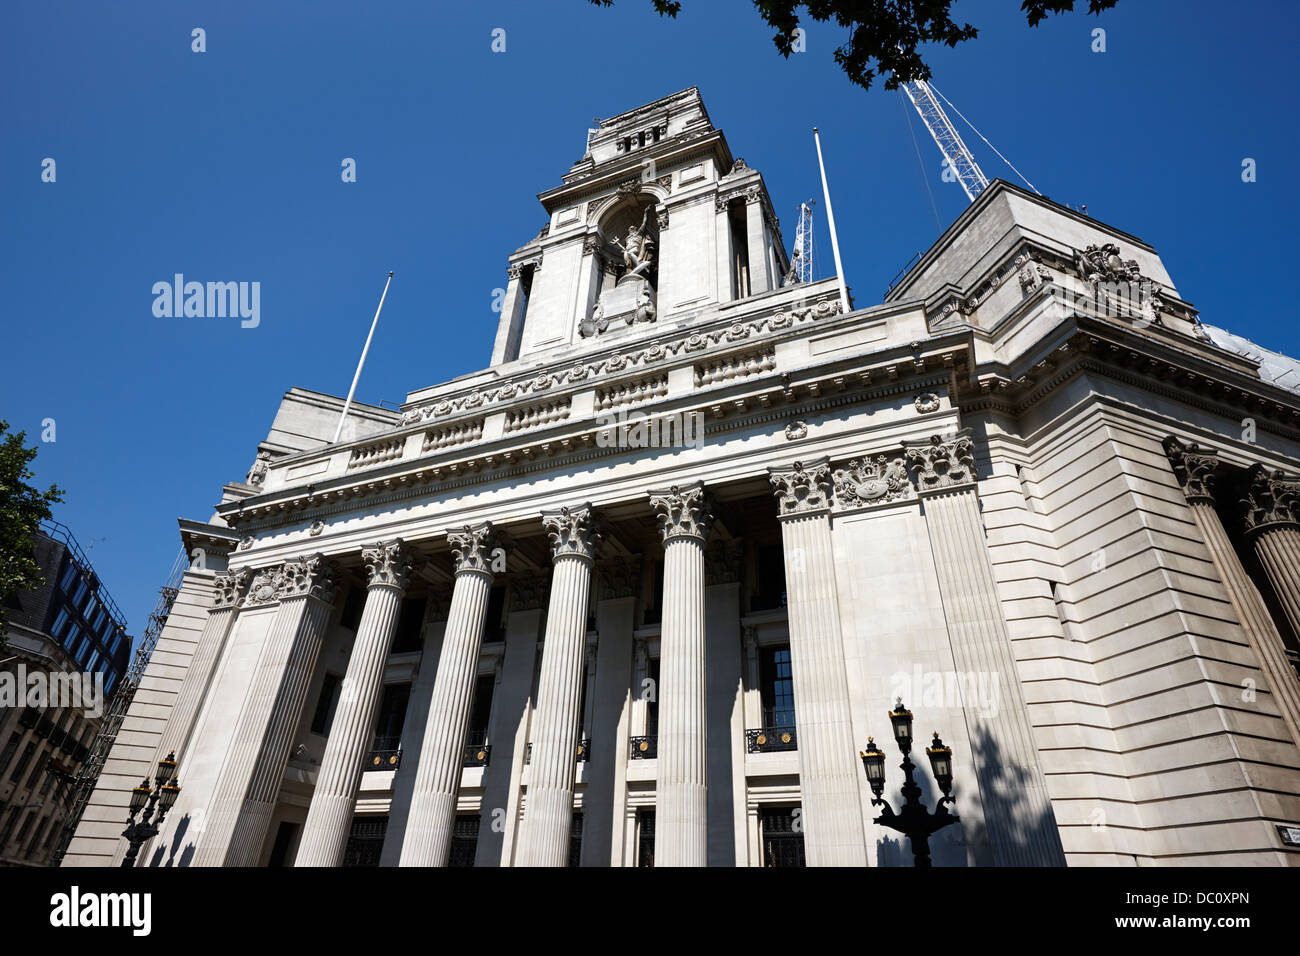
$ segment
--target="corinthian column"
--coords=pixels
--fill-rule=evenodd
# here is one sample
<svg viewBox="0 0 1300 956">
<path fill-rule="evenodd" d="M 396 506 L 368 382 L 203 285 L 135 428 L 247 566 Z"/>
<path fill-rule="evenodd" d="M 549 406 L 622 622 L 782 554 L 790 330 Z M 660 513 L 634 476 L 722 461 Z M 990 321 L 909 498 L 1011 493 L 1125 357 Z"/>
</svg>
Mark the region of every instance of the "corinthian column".
<svg viewBox="0 0 1300 956">
<path fill-rule="evenodd" d="M 293 737 L 301 719 L 306 695 L 331 611 L 334 587 L 331 569 L 321 553 L 288 562 L 268 575 L 260 573 L 250 589 L 250 596 L 262 601 L 269 586 L 279 604 L 259 656 L 218 781 L 194 861 L 195 866 L 256 866 L 288 759 Z"/>
<path fill-rule="evenodd" d="M 467 732 L 489 596 L 495 571 L 504 569 L 500 560 L 499 539 L 490 522 L 448 533 L 455 569 L 453 594 L 437 669 L 399 866 L 446 866 L 449 858 Z"/>
<path fill-rule="evenodd" d="M 239 603 L 251 579 L 251 572 L 247 568 L 217 573 L 214 580 L 214 601 L 206 619 L 177 697 L 159 742 L 157 753 L 159 758 L 174 751 L 182 761 L 196 719 L 207 693 L 215 667 L 230 631 Z"/>
<path fill-rule="evenodd" d="M 1261 595 L 1242 564 L 1215 507 L 1216 476 L 1221 463 L 1217 452 L 1194 445 L 1185 446 L 1176 438 L 1169 435 L 1162 444 L 1196 521 L 1249 642 L 1257 657 L 1279 710 L 1294 740 L 1300 745 L 1300 686 L 1288 661 L 1283 640 Z M 1259 516 L 1258 509 L 1250 513 Z"/>
<path fill-rule="evenodd" d="M 657 514 L 664 543 L 664 585 L 660 651 L 658 753 L 656 795 L 656 861 L 659 866 L 707 866 L 707 744 L 704 545 L 713 520 L 702 483 L 649 492 L 650 504 Z"/>
<path fill-rule="evenodd" d="M 539 683 L 531 768 L 517 861 L 520 866 L 566 866 L 570 835 L 586 639 L 591 570 L 601 535 L 589 503 L 580 507 L 545 513 L 541 516 L 553 549 L 553 574 Z"/>
<path fill-rule="evenodd" d="M 1242 503 L 1245 513 L 1245 527 L 1259 559 L 1295 633 L 1300 634 L 1300 481 L 1288 479 L 1282 471 L 1266 469 L 1257 464 L 1247 472 L 1247 491 Z"/>
<path fill-rule="evenodd" d="M 798 462 L 787 468 L 769 468 L 771 486 L 777 498 L 784 550 L 792 675 L 799 746 L 798 750 L 806 861 L 811 866 L 867 866 L 856 751 L 852 732 L 846 667 L 829 518 L 829 461 L 824 458 L 806 464 Z"/>
<path fill-rule="evenodd" d="M 1001 705 L 988 712 L 964 701 L 976 772 L 995 860 L 998 865 L 1041 866 L 1065 865 L 1064 854 L 1040 765 L 1014 656 L 997 589 L 978 501 L 970 428 L 953 435 L 931 437 L 927 443 L 904 443 L 906 462 L 915 476 L 926 519 L 953 657 L 959 675 L 990 675 L 997 683 Z M 1009 793 L 1002 781 L 1008 778 L 1023 781 Z"/>
<path fill-rule="evenodd" d="M 368 576 L 367 597 L 350 655 L 348 667 L 294 865 L 332 867 L 342 865 L 363 770 L 362 761 L 372 739 L 385 667 L 412 567 L 412 555 L 400 539 L 363 549 L 362 554 Z"/>
</svg>

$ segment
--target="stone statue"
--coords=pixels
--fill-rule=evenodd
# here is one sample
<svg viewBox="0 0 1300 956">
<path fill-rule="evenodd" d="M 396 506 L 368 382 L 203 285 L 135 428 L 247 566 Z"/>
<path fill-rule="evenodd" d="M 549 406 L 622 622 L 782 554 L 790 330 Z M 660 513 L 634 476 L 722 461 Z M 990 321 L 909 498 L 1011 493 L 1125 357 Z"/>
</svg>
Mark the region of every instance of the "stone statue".
<svg viewBox="0 0 1300 956">
<path fill-rule="evenodd" d="M 622 251 L 627 270 L 625 276 L 641 277 L 653 262 L 653 243 L 646 231 L 650 207 L 647 207 L 640 226 L 629 226 L 625 244 L 616 238 L 611 241 Z"/>
</svg>

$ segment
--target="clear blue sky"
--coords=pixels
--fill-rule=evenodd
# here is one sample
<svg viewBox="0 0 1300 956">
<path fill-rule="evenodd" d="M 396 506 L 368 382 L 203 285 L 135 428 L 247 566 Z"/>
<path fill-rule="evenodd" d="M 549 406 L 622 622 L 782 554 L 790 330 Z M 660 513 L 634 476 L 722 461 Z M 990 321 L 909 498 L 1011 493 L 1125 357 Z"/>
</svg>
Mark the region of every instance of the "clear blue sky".
<svg viewBox="0 0 1300 956">
<path fill-rule="evenodd" d="M 797 202 L 820 193 L 810 127 L 821 126 L 848 279 L 859 305 L 873 304 L 910 255 L 929 246 L 966 204 L 958 186 L 940 182 L 938 152 L 912 116 L 924 174 L 897 93 L 852 87 L 830 58 L 844 31 L 809 23 L 808 52 L 781 60 L 760 17 L 746 0 L 686 0 L 678 20 L 660 20 L 648 0 L 620 0 L 609 10 L 578 0 L 506 3 L 152 2 L 108 3 L 8 0 L 0 11 L 0 244 L 4 323 L 0 416 L 35 439 L 45 418 L 57 420 L 57 442 L 40 446 L 37 481 L 67 490 L 56 516 L 74 530 L 138 636 L 179 545 L 175 517 L 207 519 L 225 481 L 242 480 L 286 390 L 294 385 L 344 395 L 387 270 L 397 272 L 357 397 L 375 404 L 487 365 L 496 324 L 492 290 L 504 285 L 506 257 L 547 220 L 535 198 L 581 156 L 590 122 L 694 84 L 736 153 L 763 172 L 790 241 Z M 961 1 L 955 11 L 981 28 L 977 41 L 932 52 L 936 84 L 1042 192 L 1149 241 L 1203 319 L 1300 356 L 1291 290 L 1297 259 L 1296 4 L 1127 0 L 1099 19 L 1075 12 L 1029 30 L 1015 3 Z M 261 326 L 244 330 L 235 319 L 155 319 L 151 286 L 180 272 L 190 279 L 261 282 Z M 1013 177 L 981 143 L 973 143 L 986 173 Z M 358 182 L 340 182 L 342 158 L 356 158 Z M 191 53 L 191 28 L 206 29 L 207 53 Z M 1242 158 L 1257 160 L 1258 182 L 1241 182 Z M 1106 28 L 1106 53 L 1090 51 L 1094 27 Z M 506 29 L 506 53 L 491 52 L 491 30 Z M 41 183 L 43 158 L 55 158 L 57 182 Z"/>
</svg>

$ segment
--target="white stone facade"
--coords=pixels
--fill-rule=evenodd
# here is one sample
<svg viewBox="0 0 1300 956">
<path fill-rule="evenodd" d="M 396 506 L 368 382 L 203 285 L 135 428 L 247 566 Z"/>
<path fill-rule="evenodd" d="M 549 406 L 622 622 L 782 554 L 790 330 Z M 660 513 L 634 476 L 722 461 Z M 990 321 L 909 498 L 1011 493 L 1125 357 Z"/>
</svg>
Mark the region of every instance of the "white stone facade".
<svg viewBox="0 0 1300 956">
<path fill-rule="evenodd" d="M 141 853 L 143 865 L 343 864 L 354 821 L 383 820 L 382 865 L 647 865 L 768 865 L 796 844 L 809 865 L 911 865 L 907 841 L 879 824 L 858 752 L 873 734 L 888 754 L 886 796 L 897 810 L 900 778 L 887 714 L 900 695 L 916 716 L 916 760 L 933 730 L 953 749 L 956 824 L 930 839 L 935 865 L 1298 865 L 1278 826 L 1300 826 L 1300 681 L 1293 666 L 1300 620 L 1300 396 L 1260 375 L 1257 362 L 1212 343 L 1148 244 L 1000 181 L 988 188 L 882 302 L 843 314 L 834 280 L 788 285 L 788 261 L 762 176 L 731 153 L 693 88 L 601 122 L 585 156 L 541 199 L 550 224 L 515 254 L 489 369 L 411 393 L 400 413 L 360 406 L 337 444 L 328 444 L 342 402 L 297 389 L 288 393 L 248 480 L 228 485 L 207 530 L 220 572 L 192 570 L 67 860 L 81 866 L 114 862 L 128 792 L 162 746 L 177 748 L 183 791 L 162 835 Z M 396 747 L 378 746 L 381 694 L 410 688 Z M 1089 308 L 1121 282 L 1136 290 L 1132 308 Z M 331 687 L 339 688 L 328 737 L 314 731 Z M 931 807 L 938 795 L 925 766 L 918 774 Z M 790 832 L 772 830 L 777 809 L 795 820 Z"/>
</svg>

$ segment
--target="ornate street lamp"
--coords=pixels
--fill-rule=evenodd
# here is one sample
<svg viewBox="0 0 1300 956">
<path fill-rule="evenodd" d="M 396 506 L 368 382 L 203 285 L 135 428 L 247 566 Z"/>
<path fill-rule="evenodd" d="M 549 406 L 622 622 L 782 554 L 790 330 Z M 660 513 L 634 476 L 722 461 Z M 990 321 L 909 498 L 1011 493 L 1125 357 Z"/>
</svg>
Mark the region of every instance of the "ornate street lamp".
<svg viewBox="0 0 1300 956">
<path fill-rule="evenodd" d="M 129 842 L 130 848 L 122 864 L 125 869 L 134 866 L 142 845 L 157 834 L 166 815 L 172 808 L 181 790 L 176 774 L 178 766 L 174 751 L 159 761 L 155 777 L 155 786 L 151 788 L 150 781 L 146 778 L 132 792 L 128 813 L 127 828 L 122 834 Z M 156 806 L 158 811 L 156 820 L 152 819 Z M 140 821 L 134 820 L 140 814 Z"/>
<path fill-rule="evenodd" d="M 868 738 L 867 749 L 860 753 L 873 795 L 872 806 L 883 806 L 883 812 L 872 821 L 895 830 L 909 837 L 916 867 L 931 867 L 928 837 L 945 826 L 958 821 L 958 817 L 948 811 L 946 804 L 954 802 L 951 795 L 952 777 L 951 748 L 944 745 L 937 732 L 927 752 L 935 779 L 943 794 L 932 813 L 919 801 L 923 790 L 914 781 L 915 766 L 910 755 L 913 740 L 912 715 L 899 698 L 894 710 L 889 714 L 895 737 L 904 758 L 901 766 L 906 778 L 901 790 L 906 802 L 897 815 L 882 797 L 885 780 L 885 754 L 875 745 L 874 738 Z"/>
</svg>

